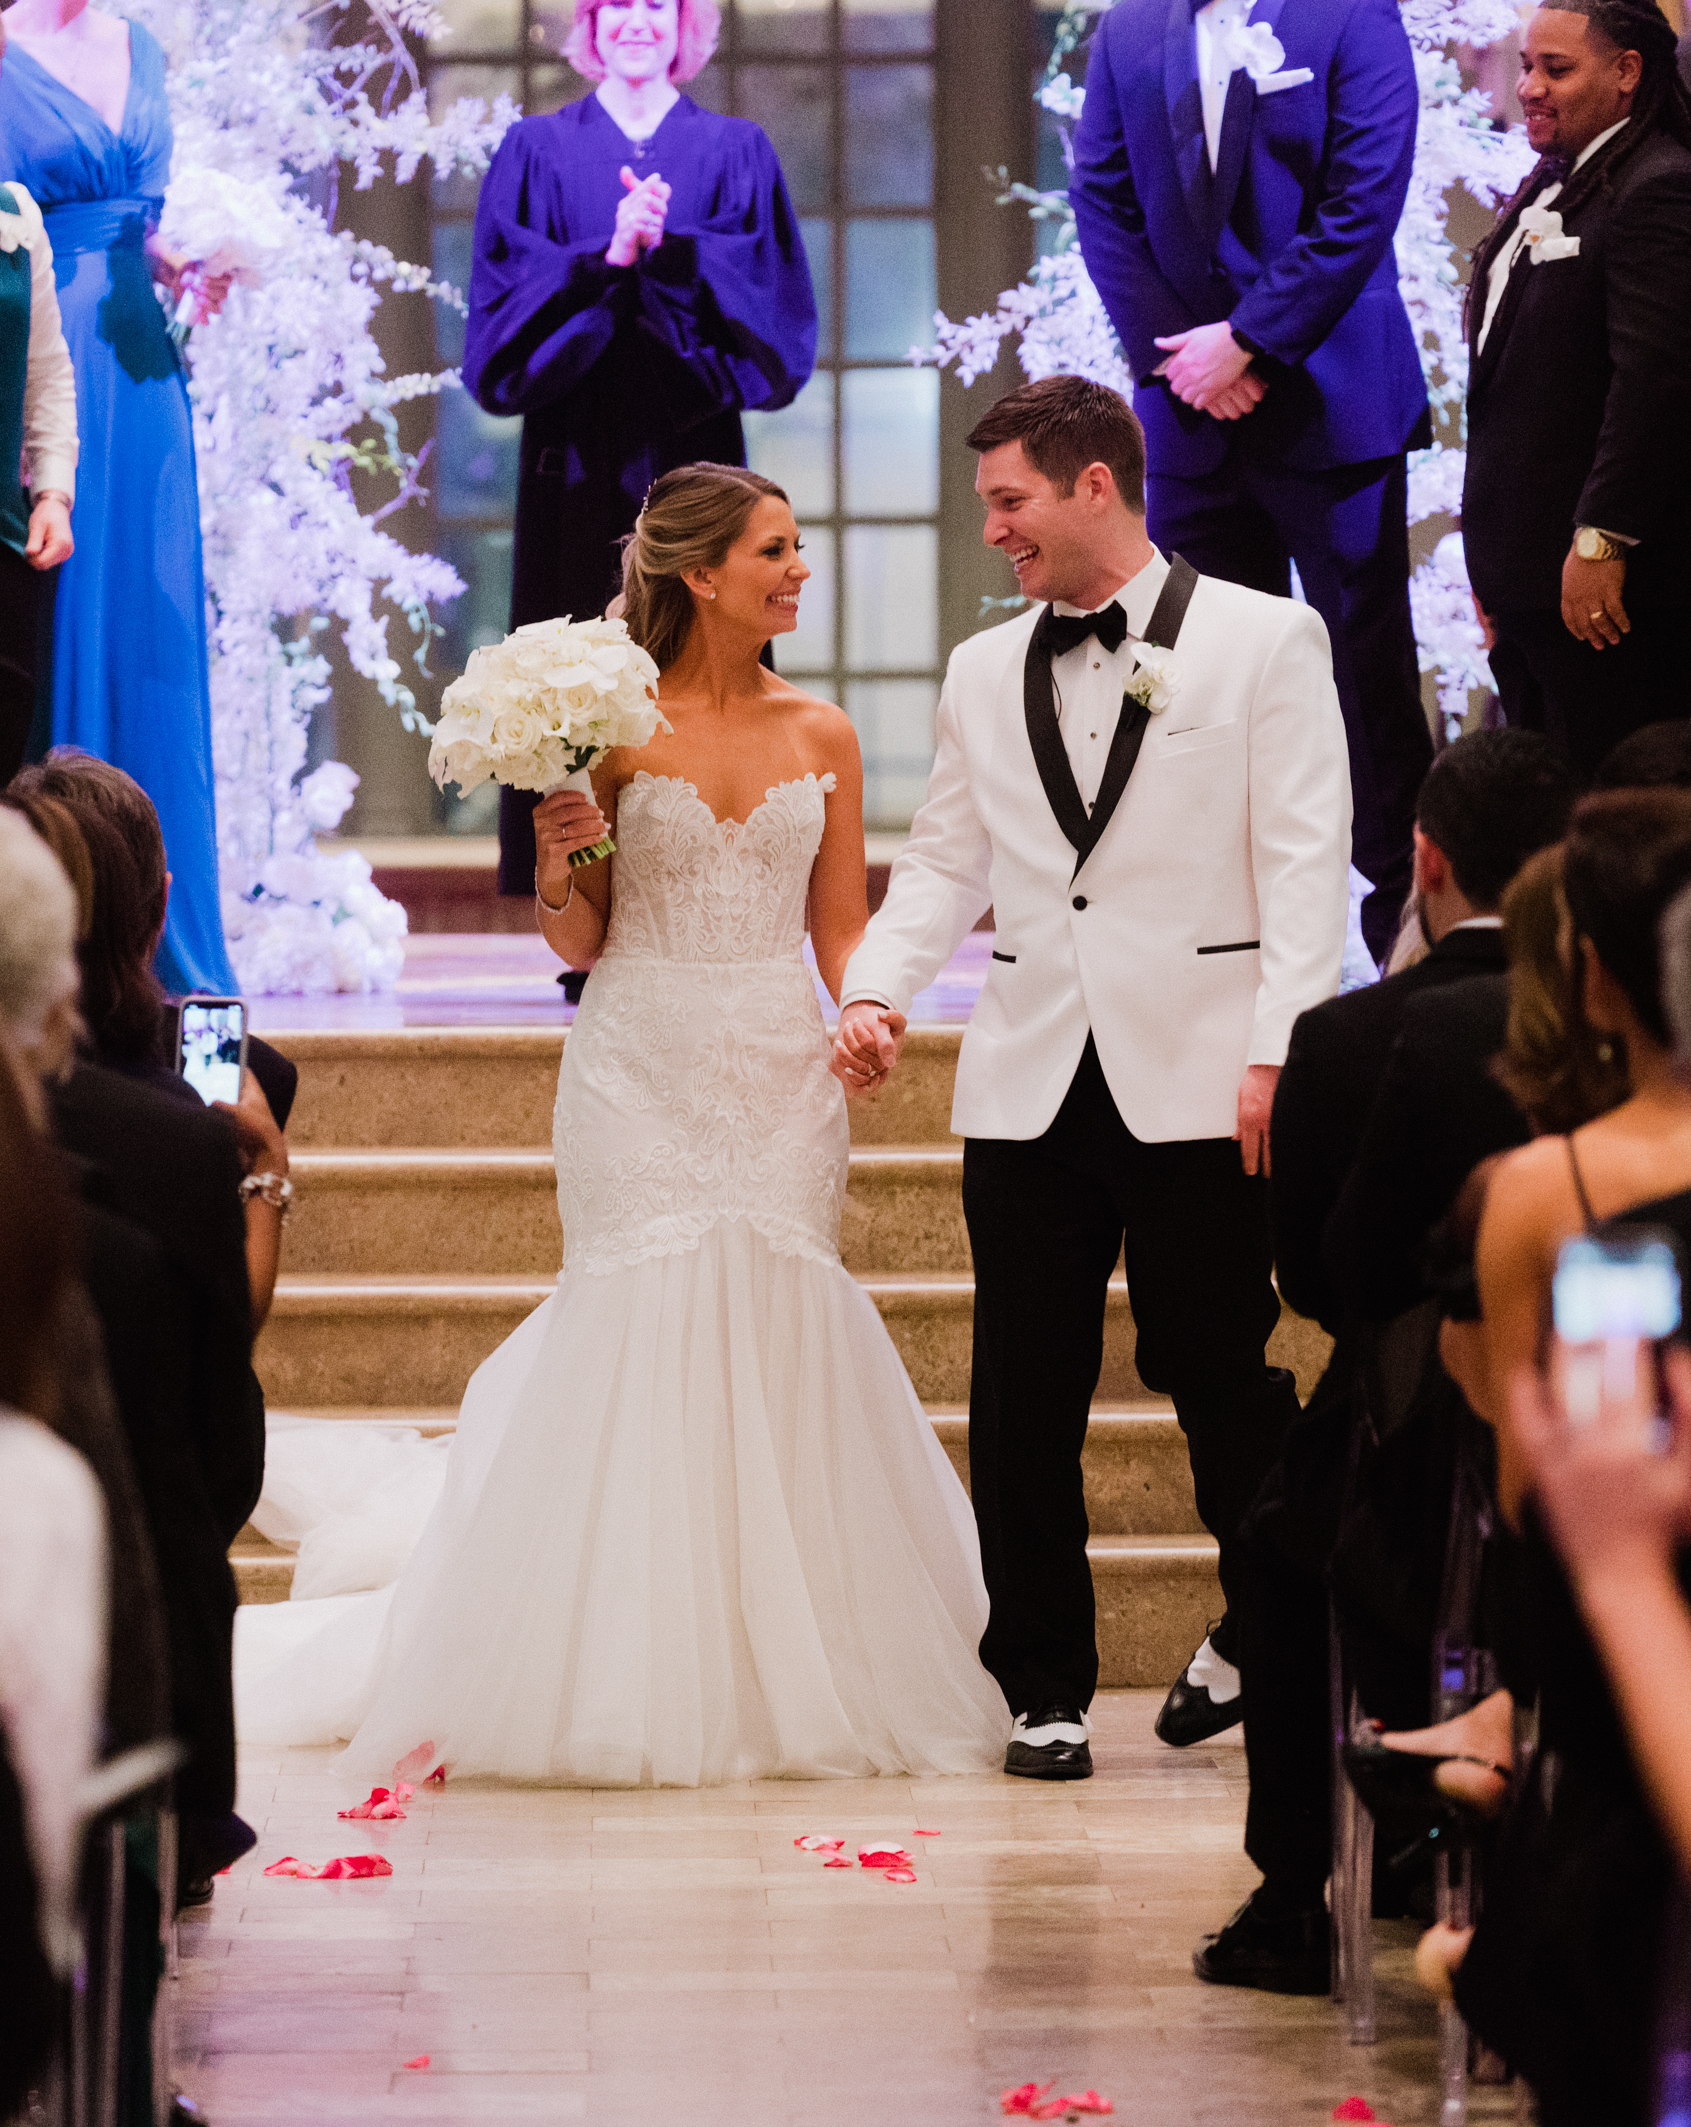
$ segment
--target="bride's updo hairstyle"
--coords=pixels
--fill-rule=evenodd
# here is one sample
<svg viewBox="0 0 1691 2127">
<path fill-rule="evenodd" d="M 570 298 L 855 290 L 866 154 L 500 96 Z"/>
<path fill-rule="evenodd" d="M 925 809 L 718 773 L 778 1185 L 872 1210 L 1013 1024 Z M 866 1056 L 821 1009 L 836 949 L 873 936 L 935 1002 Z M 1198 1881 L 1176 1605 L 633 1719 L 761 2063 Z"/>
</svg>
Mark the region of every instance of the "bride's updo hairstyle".
<svg viewBox="0 0 1691 2127">
<path fill-rule="evenodd" d="M 670 471 L 654 482 L 632 533 L 624 540 L 621 614 L 634 641 L 647 650 L 662 671 L 675 662 L 685 644 L 694 621 L 694 596 L 682 579 L 685 570 L 720 566 L 743 532 L 757 504 L 768 497 L 788 501 L 785 491 L 763 476 L 741 467 L 702 463 Z"/>
</svg>

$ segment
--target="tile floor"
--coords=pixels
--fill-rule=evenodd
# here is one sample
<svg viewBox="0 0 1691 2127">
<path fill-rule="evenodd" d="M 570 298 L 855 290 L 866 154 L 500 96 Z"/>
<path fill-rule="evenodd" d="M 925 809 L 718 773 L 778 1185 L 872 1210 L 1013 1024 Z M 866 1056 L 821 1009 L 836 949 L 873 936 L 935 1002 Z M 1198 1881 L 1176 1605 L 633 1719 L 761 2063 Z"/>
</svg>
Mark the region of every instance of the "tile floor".
<svg viewBox="0 0 1691 2127">
<path fill-rule="evenodd" d="M 472 1781 L 419 1792 L 405 1823 L 338 1823 L 327 1751 L 255 1752 L 244 1762 L 242 1809 L 261 1834 L 257 1852 L 221 1882 L 206 1916 L 184 1924 L 176 2012 L 179 2077 L 216 2127 L 374 2121 L 680 2123 L 693 2127 L 987 2127 L 1004 2087 L 1055 2078 L 1059 2092 L 1096 2086 L 1131 2127 L 1258 2127 L 1327 2119 L 1339 2098 L 1359 2092 L 1395 2127 L 1436 2120 L 1433 2017 L 1409 1976 L 1410 1927 L 1379 1928 L 1380 2044 L 1351 2050 L 1330 2004 L 1203 1988 L 1189 1970 L 1193 1940 L 1222 1920 L 1255 1879 L 1239 1848 L 1246 1782 L 1237 1731 L 1201 1751 L 1173 1754 L 1151 1737 L 1156 1694 L 1119 1692 L 1095 1705 L 1097 1778 L 1075 1787 L 976 1779 L 747 1785 L 699 1792 L 512 1790 Z M 916 1884 L 828 1868 L 791 1842 L 809 1833 L 903 1844 L 915 1855 Z M 393 1862 L 392 1878 L 357 1883 L 263 1878 L 269 1861 L 380 1850 Z M 1475 2121 L 1514 2117 L 1502 2095 L 1481 2094 Z"/>
</svg>

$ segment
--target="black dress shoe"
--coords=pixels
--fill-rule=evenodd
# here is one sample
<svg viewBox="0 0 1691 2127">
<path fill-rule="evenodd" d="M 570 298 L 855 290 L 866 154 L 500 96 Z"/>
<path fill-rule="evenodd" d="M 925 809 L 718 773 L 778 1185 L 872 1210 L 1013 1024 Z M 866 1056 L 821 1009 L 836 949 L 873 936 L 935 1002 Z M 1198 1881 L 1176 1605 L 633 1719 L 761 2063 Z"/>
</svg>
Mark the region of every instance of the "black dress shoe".
<svg viewBox="0 0 1691 2127">
<path fill-rule="evenodd" d="M 1078 1706 L 1055 1704 L 1017 1717 L 1003 1767 L 1006 1774 L 1048 1780 L 1071 1780 L 1091 1777 L 1093 1772 L 1085 1719 Z"/>
<path fill-rule="evenodd" d="M 1241 1722 L 1243 1714 L 1242 1692 L 1224 1702 L 1215 1701 L 1206 1686 L 1192 1682 L 1190 1661 L 1169 1691 L 1153 1727 L 1157 1738 L 1170 1747 L 1183 1748 L 1206 1740 Z"/>
<path fill-rule="evenodd" d="M 1206 1936 L 1193 1954 L 1193 1968 L 1200 1979 L 1213 1984 L 1245 1987 L 1285 1995 L 1323 1995 L 1330 1991 L 1330 1930 L 1328 1914 L 1323 1906 L 1269 1909 L 1260 1886 L 1217 1934 Z"/>
</svg>

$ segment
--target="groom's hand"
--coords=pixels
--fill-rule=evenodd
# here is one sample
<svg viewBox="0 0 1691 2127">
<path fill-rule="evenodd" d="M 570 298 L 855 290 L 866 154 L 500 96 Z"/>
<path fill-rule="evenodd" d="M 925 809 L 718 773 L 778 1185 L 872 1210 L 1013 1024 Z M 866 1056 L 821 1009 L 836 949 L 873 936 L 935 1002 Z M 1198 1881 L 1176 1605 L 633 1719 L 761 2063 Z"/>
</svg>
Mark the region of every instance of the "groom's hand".
<svg viewBox="0 0 1691 2127">
<path fill-rule="evenodd" d="M 884 1082 L 898 1062 L 907 1025 L 906 1016 L 867 999 L 848 1004 L 841 1012 L 830 1067 L 849 1094 L 873 1090 Z"/>
<path fill-rule="evenodd" d="M 1247 1175 L 1270 1175 L 1270 1117 L 1280 1071 L 1278 1066 L 1254 1065 L 1247 1067 L 1239 1088 L 1236 1129 L 1233 1134 L 1241 1149 L 1242 1164 Z"/>
</svg>

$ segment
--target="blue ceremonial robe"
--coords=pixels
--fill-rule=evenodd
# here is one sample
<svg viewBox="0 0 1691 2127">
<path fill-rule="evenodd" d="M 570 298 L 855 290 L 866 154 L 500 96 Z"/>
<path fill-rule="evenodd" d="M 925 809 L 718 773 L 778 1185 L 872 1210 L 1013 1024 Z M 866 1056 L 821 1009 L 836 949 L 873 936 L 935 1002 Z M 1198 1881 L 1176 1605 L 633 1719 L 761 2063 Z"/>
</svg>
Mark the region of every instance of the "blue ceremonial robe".
<svg viewBox="0 0 1691 2127">
<path fill-rule="evenodd" d="M 477 214 L 463 382 L 487 412 L 523 415 L 511 623 L 599 614 L 619 584 L 620 550 L 652 482 L 665 471 L 700 460 L 744 464 L 741 410 L 786 407 L 812 373 L 818 321 L 802 237 L 773 146 L 755 123 L 711 114 L 682 95 L 644 144 L 628 139 L 593 94 L 551 115 L 521 121 L 503 140 L 483 185 Z M 663 242 L 628 269 L 606 264 L 626 164 L 641 178 L 656 171 L 673 187 Z M 501 813 L 501 890 L 527 894 L 533 889 L 532 794 L 504 792 Z"/>
<path fill-rule="evenodd" d="M 72 525 L 76 551 L 57 573 L 50 729 L 37 728 L 36 750 L 50 743 L 78 746 L 132 774 L 158 810 L 173 881 L 157 972 L 171 992 L 234 990 L 219 904 L 205 610 L 197 481 L 185 378 L 153 288 L 143 244 L 160 211 L 173 151 L 162 50 L 145 27 L 130 23 L 131 73 L 121 127 L 114 133 L 97 112 L 14 43 L 0 68 L 0 170 L 24 183 L 41 207 L 53 250 L 61 319 L 75 372 L 80 455 Z"/>
</svg>

